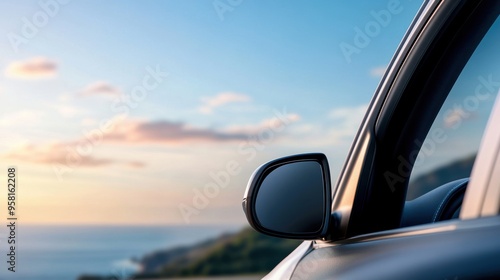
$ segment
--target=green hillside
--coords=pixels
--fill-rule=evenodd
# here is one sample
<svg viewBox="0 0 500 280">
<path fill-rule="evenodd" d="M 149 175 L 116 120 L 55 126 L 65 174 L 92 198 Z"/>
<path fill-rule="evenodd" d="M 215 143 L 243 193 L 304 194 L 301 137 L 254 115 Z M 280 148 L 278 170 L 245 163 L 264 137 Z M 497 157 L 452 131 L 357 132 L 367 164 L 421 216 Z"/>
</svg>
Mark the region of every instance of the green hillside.
<svg viewBox="0 0 500 280">
<path fill-rule="evenodd" d="M 238 233 L 231 235 L 225 235 L 213 240 L 202 243 L 194 246 L 177 248 L 169 250 L 155 252 L 144 257 L 139 261 L 144 268 L 144 272 L 135 276 L 135 279 L 167 277 L 200 276 L 229 275 L 254 274 L 263 274 L 267 273 L 300 244 L 301 241 L 276 238 L 264 235 L 257 232 L 250 228 L 246 228 Z"/>
</svg>

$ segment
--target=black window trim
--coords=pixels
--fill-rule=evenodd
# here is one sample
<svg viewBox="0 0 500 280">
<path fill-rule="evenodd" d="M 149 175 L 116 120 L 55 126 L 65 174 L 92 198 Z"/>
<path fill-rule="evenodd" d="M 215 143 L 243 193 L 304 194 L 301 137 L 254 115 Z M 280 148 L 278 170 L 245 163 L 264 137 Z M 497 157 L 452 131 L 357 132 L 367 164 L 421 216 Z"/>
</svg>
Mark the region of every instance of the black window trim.
<svg viewBox="0 0 500 280">
<path fill-rule="evenodd" d="M 361 172 L 347 228 L 346 237 L 385 230 L 398 228 L 406 195 L 406 190 L 410 174 L 404 175 L 404 180 L 390 187 L 384 175 L 388 172 L 398 174 L 399 158 L 409 158 L 410 153 L 415 151 L 414 139 L 424 139 L 434 119 L 452 86 L 474 50 L 496 17 L 500 6 L 498 2 L 486 0 L 482 1 L 442 1 L 412 47 L 409 55 L 402 64 L 385 100 L 380 100 L 383 104 L 376 123 L 371 126 L 365 126 L 366 131 L 360 131 L 358 138 L 366 134 L 372 135 Z M 427 114 L 421 114 L 422 108 L 426 110 Z M 372 104 L 374 108 L 382 105 Z"/>
</svg>

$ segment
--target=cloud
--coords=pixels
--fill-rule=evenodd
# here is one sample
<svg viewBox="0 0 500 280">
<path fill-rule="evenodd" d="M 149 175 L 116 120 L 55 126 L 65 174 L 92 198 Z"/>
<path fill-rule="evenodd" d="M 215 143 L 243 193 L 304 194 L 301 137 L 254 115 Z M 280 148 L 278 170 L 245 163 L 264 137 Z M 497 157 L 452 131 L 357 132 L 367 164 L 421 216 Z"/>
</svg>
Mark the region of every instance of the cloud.
<svg viewBox="0 0 500 280">
<path fill-rule="evenodd" d="M 134 168 L 141 168 L 145 166 L 145 163 L 138 161 L 129 161 L 117 160 L 106 158 L 98 158 L 91 155 L 81 156 L 77 151 L 78 142 L 62 142 L 58 143 L 54 143 L 42 145 L 35 145 L 31 144 L 22 146 L 3 155 L 3 158 L 10 160 L 16 160 L 40 164 L 47 164 L 54 165 L 59 164 L 71 166 L 73 165 L 81 167 L 100 167 L 115 164 L 124 164 L 129 167 Z"/>
<path fill-rule="evenodd" d="M 351 107 L 342 107 L 333 109 L 329 113 L 329 117 L 333 122 L 332 130 L 331 131 L 330 136 L 333 140 L 342 141 L 346 140 L 351 141 L 354 136 L 358 130 L 360 126 L 361 122 L 363 118 L 366 113 L 368 106 L 367 104 Z"/>
<path fill-rule="evenodd" d="M 370 71 L 370 76 L 380 78 L 385 74 L 387 67 L 388 66 L 381 66 L 373 68 Z"/>
<path fill-rule="evenodd" d="M 99 123 L 98 122 L 96 119 L 90 118 L 83 118 L 80 123 L 83 127 L 84 126 L 88 127 L 95 126 Z"/>
<path fill-rule="evenodd" d="M 226 132 L 208 128 L 199 128 L 190 126 L 182 122 L 173 122 L 165 120 L 157 121 L 129 121 L 119 124 L 113 132 L 105 136 L 106 140 L 118 142 L 133 143 L 147 143 L 151 142 L 169 144 L 178 144 L 182 142 L 216 142 L 238 140 L 243 140 L 249 138 L 248 134 L 240 132 Z"/>
<path fill-rule="evenodd" d="M 131 161 L 127 163 L 128 166 L 134 168 L 142 168 L 146 166 L 147 165 L 143 162 L 137 161 Z"/>
<path fill-rule="evenodd" d="M 37 110 L 31 110 L 26 109 L 18 111 L 9 114 L 3 115 L 0 119 L 0 127 L 17 127 L 29 124 L 31 126 L 40 124 L 41 119 L 45 116 L 45 112 Z"/>
<path fill-rule="evenodd" d="M 282 142 L 283 145 L 297 147 L 300 149 L 314 147 L 324 149 L 330 149 L 341 150 L 348 149 L 353 139 L 359 128 L 368 106 L 366 103 L 362 105 L 336 108 L 329 111 L 323 122 L 310 122 L 304 121 L 287 129 L 288 136 Z M 303 146 L 305 142 L 307 145 Z"/>
<path fill-rule="evenodd" d="M 54 143 L 56 144 L 38 145 L 26 145 L 16 149 L 3 156 L 6 158 L 12 160 L 18 160 L 35 163 L 44 164 L 63 164 L 70 160 L 76 160 L 74 151 L 67 149 L 71 146 L 66 143 Z M 108 159 L 100 159 L 90 156 L 83 157 L 79 157 L 79 166 L 95 167 L 112 164 L 115 161 Z"/>
<path fill-rule="evenodd" d="M 79 94 L 81 97 L 98 96 L 117 97 L 121 95 L 121 91 L 115 87 L 108 83 L 103 81 L 99 81 L 91 84 L 84 88 Z"/>
<path fill-rule="evenodd" d="M 355 123 L 359 125 L 359 123 L 366 112 L 368 108 L 368 104 L 364 104 L 362 105 L 350 107 L 343 107 L 335 108 L 330 111 L 328 115 L 329 118 L 335 120 L 343 120 L 344 123 L 348 123 L 351 124 Z"/>
<path fill-rule="evenodd" d="M 145 166 L 143 162 L 134 160 L 126 161 L 122 159 L 100 158 L 94 156 L 95 149 L 99 146 L 122 144 L 123 145 L 145 145 L 154 144 L 166 146 L 188 145 L 194 143 L 213 143 L 217 144 L 235 141 L 246 141 L 265 129 L 272 129 L 298 121 L 301 117 L 296 114 L 288 114 L 284 113 L 255 125 L 248 125 L 228 127 L 220 129 L 196 127 L 183 122 L 176 122 L 165 120 L 150 121 L 133 119 L 111 120 L 110 131 L 105 133 L 97 128 L 85 130 L 85 135 L 78 139 L 71 141 L 63 141 L 47 144 L 37 145 L 33 144 L 25 145 L 20 148 L 15 148 L 1 157 L 11 160 L 18 160 L 40 164 L 59 164 L 74 165 L 86 167 L 97 167 L 116 164 L 121 164 L 131 168 L 141 168 Z"/>
<path fill-rule="evenodd" d="M 67 118 L 71 118 L 85 113 L 86 111 L 73 106 L 67 105 L 52 105 L 51 107 L 57 111 L 61 116 Z"/>
<path fill-rule="evenodd" d="M 467 112 L 461 108 L 457 107 L 454 108 L 449 110 L 448 110 L 443 118 L 443 123 L 446 128 L 456 127 L 462 123 L 464 121 L 472 118 L 473 119 L 477 117 L 473 112 Z"/>
<path fill-rule="evenodd" d="M 226 93 L 221 93 L 213 97 L 207 98 L 203 98 L 202 101 L 204 104 L 199 108 L 199 112 L 206 114 L 211 114 L 214 109 L 225 105 L 231 103 L 237 103 L 248 102 L 251 100 L 249 96 L 243 94 L 228 92 L 224 92 Z"/>
<path fill-rule="evenodd" d="M 235 133 L 242 133 L 246 134 L 255 135 L 262 131 L 267 129 L 271 129 L 288 125 L 296 122 L 301 119 L 300 115 L 293 113 L 289 113 L 283 115 L 277 116 L 264 120 L 257 124 L 240 125 L 230 126 L 225 130 Z"/>
<path fill-rule="evenodd" d="M 10 78 L 23 79 L 40 79 L 51 78 L 55 76 L 57 71 L 58 66 L 57 63 L 44 57 L 35 57 L 30 59 L 22 61 L 13 62 L 6 68 L 5 72 L 6 76 Z"/>
</svg>

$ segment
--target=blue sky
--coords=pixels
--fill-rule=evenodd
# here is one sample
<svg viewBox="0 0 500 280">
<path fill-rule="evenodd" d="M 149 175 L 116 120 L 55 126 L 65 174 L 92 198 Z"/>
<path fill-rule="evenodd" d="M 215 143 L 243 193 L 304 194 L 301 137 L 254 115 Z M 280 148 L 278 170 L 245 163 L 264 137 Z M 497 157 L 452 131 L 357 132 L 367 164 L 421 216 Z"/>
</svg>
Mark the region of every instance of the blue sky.
<svg viewBox="0 0 500 280">
<path fill-rule="evenodd" d="M 27 223 L 84 224 L 179 224 L 188 222 L 178 208 L 181 204 L 199 211 L 188 218 L 190 223 L 244 223 L 240 202 L 248 179 L 254 168 L 275 157 L 304 152 L 324 152 L 329 158 L 334 176 L 338 174 L 360 120 L 386 66 L 421 3 L 416 1 L 320 1 L 313 3 L 302 1 L 285 2 L 245 1 L 71 1 L 65 4 L 51 0 L 0 2 L 0 29 L 5 33 L 0 42 L 2 75 L 0 79 L 0 95 L 4 100 L 0 124 L 9 134 L 0 144 L 0 153 L 6 163 L 19 166 L 23 185 L 23 218 Z M 363 30 L 377 19 L 372 15 L 381 11 L 391 16 L 369 37 L 369 43 L 347 60 L 340 47 L 342 43 L 355 44 L 356 28 Z M 212 175 L 227 171 L 227 166 L 236 163 L 238 172 L 202 207 L 196 208 L 193 199 L 206 185 L 215 182 Z M 71 159 L 103 121 L 113 124 L 90 144 L 88 153 Z M 126 104 L 123 100 L 144 86 L 145 78 L 150 82 L 144 98 L 128 105 L 126 114 L 112 106 Z M 43 7 L 47 2 L 54 13 L 27 38 L 23 33 L 27 21 L 33 24 L 47 13 Z M 231 8 L 220 16 L 213 6 L 221 3 Z M 12 44 L 14 35 L 24 39 Z"/>
</svg>

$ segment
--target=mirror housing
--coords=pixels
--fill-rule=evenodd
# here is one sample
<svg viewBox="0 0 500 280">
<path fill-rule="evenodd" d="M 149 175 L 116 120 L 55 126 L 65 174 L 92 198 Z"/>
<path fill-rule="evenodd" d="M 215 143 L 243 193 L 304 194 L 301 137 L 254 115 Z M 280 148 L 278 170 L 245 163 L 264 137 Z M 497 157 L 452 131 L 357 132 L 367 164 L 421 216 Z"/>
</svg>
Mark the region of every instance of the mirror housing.
<svg viewBox="0 0 500 280">
<path fill-rule="evenodd" d="M 332 200 L 329 168 L 326 156 L 320 153 L 312 153 L 285 157 L 271 161 L 259 167 L 250 178 L 243 200 L 243 208 L 249 224 L 258 231 L 273 236 L 294 239 L 314 240 L 326 238 L 329 228 L 331 213 L 331 204 Z"/>
</svg>

